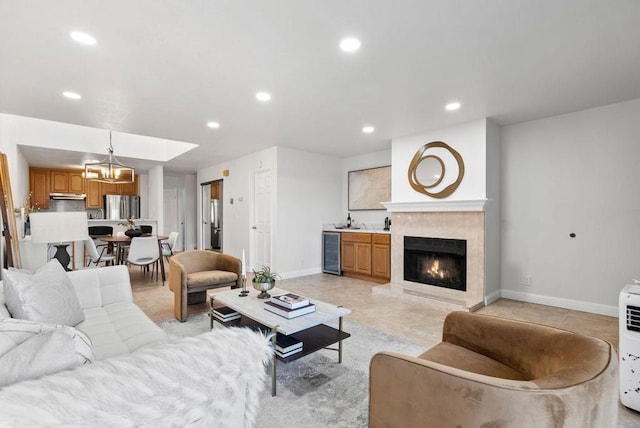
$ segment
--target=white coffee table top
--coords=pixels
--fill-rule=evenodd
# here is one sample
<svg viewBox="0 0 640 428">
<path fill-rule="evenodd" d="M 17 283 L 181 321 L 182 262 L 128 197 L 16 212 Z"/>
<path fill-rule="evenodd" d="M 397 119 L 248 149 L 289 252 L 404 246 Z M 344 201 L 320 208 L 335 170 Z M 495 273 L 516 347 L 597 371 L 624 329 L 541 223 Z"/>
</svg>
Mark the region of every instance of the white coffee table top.
<svg viewBox="0 0 640 428">
<path fill-rule="evenodd" d="M 257 299 L 259 292 L 251 288 L 247 288 L 249 295 L 245 297 L 239 297 L 240 289 L 236 289 L 211 294 L 215 301 L 235 310 L 241 314 L 259 323 L 271 328 L 276 327 L 277 331 L 285 335 L 289 335 L 334 320 L 351 313 L 351 310 L 342 307 L 338 307 L 315 299 L 309 299 L 311 303 L 316 306 L 316 311 L 312 313 L 303 315 L 292 319 L 288 319 L 264 309 L 265 303 L 268 299 Z M 277 288 L 273 288 L 267 292 L 273 296 L 289 293 L 289 291 Z"/>
</svg>

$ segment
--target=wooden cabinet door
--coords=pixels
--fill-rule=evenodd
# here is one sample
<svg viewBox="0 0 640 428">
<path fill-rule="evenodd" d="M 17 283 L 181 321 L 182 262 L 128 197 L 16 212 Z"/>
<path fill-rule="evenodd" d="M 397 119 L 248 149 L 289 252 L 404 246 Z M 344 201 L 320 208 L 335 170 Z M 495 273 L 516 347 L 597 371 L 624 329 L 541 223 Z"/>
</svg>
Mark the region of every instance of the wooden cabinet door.
<svg viewBox="0 0 640 428">
<path fill-rule="evenodd" d="M 87 197 L 86 196 L 85 205 L 87 209 L 98 209 L 103 208 L 103 201 L 101 189 L 101 183 L 97 181 L 85 180 L 85 189 Z"/>
<path fill-rule="evenodd" d="M 68 174 L 69 178 L 69 192 L 74 193 L 84 193 L 84 179 L 81 172 L 71 172 Z"/>
<path fill-rule="evenodd" d="M 356 272 L 356 251 L 354 242 L 344 242 L 344 240 L 341 244 L 341 270 L 349 272 Z"/>
<path fill-rule="evenodd" d="M 356 272 L 365 275 L 371 275 L 371 244 L 367 243 L 355 243 L 356 260 L 355 269 Z"/>
<path fill-rule="evenodd" d="M 62 171 L 51 171 L 51 176 L 50 180 L 51 186 L 51 192 L 64 193 L 69 192 L 69 173 Z"/>
<path fill-rule="evenodd" d="M 390 279 L 390 246 L 385 244 L 377 244 L 373 243 L 372 246 L 372 275 L 381 278 Z"/>
<path fill-rule="evenodd" d="M 120 189 L 119 184 L 109 183 L 101 183 L 102 194 L 105 195 L 120 194 Z"/>
<path fill-rule="evenodd" d="M 138 195 L 137 176 L 134 177 L 134 182 L 132 183 L 119 184 L 119 193 L 117 194 L 128 195 Z"/>
<path fill-rule="evenodd" d="M 35 208 L 49 208 L 50 195 L 50 171 L 46 169 L 30 168 L 30 181 L 31 205 Z"/>
</svg>

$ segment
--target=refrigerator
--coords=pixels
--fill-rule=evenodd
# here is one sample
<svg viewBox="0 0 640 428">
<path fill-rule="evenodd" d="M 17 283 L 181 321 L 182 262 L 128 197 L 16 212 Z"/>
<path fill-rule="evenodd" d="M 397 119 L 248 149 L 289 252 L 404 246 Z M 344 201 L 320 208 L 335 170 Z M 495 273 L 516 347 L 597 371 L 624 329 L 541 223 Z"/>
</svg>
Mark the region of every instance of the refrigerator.
<svg viewBox="0 0 640 428">
<path fill-rule="evenodd" d="M 113 220 L 126 219 L 131 218 L 136 219 L 140 219 L 140 196 L 136 195 L 104 195 L 104 218 Z"/>
<path fill-rule="evenodd" d="M 215 250 L 220 250 L 222 242 L 222 227 L 221 229 L 222 221 L 222 214 L 221 205 L 222 201 L 218 199 L 212 199 L 210 203 L 210 208 L 211 242 L 211 248 Z"/>
</svg>

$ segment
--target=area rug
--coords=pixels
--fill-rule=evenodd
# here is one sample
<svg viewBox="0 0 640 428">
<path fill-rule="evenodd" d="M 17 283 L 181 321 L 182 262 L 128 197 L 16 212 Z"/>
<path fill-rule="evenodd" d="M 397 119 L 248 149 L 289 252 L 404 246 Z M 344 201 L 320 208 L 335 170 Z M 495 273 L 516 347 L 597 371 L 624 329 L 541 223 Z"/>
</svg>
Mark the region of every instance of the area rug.
<svg viewBox="0 0 640 428">
<path fill-rule="evenodd" d="M 306 428 L 335 427 L 366 427 L 368 423 L 368 381 L 369 361 L 375 353 L 385 350 L 416 356 L 423 352 L 424 348 L 345 319 L 343 329 L 352 335 L 343 342 L 343 363 L 338 365 L 336 351 L 322 350 L 287 364 L 277 363 L 277 397 L 271 397 L 270 384 L 266 385 L 261 397 L 261 405 L 256 426 L 260 428 L 273 428 L 287 426 L 302 426 Z M 160 323 L 160 327 L 171 337 L 193 336 L 209 330 L 209 317 L 203 313 L 190 316 L 185 324 L 172 320 Z M 215 322 L 213 328 L 224 328 Z"/>
</svg>

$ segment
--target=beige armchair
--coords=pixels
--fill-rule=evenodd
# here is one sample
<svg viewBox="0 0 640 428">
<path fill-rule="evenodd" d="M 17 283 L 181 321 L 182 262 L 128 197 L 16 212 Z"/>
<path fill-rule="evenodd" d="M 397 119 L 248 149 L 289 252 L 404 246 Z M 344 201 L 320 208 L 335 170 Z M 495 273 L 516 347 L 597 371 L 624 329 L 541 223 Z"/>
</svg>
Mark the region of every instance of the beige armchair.
<svg viewBox="0 0 640 428">
<path fill-rule="evenodd" d="M 416 358 L 388 352 L 378 353 L 372 358 L 370 366 L 370 387 L 369 420 L 370 427 L 544 427 L 617 427 L 618 396 L 617 387 L 617 358 L 613 346 L 602 340 L 546 326 L 462 312 L 448 314 L 444 325 L 442 342 Z"/>
<path fill-rule="evenodd" d="M 183 252 L 170 257 L 169 286 L 174 294 L 174 316 L 181 321 L 187 321 L 187 304 L 201 303 L 206 300 L 206 290 L 229 286 L 236 288 L 241 286 L 241 261 L 235 257 L 210 251 L 194 250 Z"/>
</svg>

